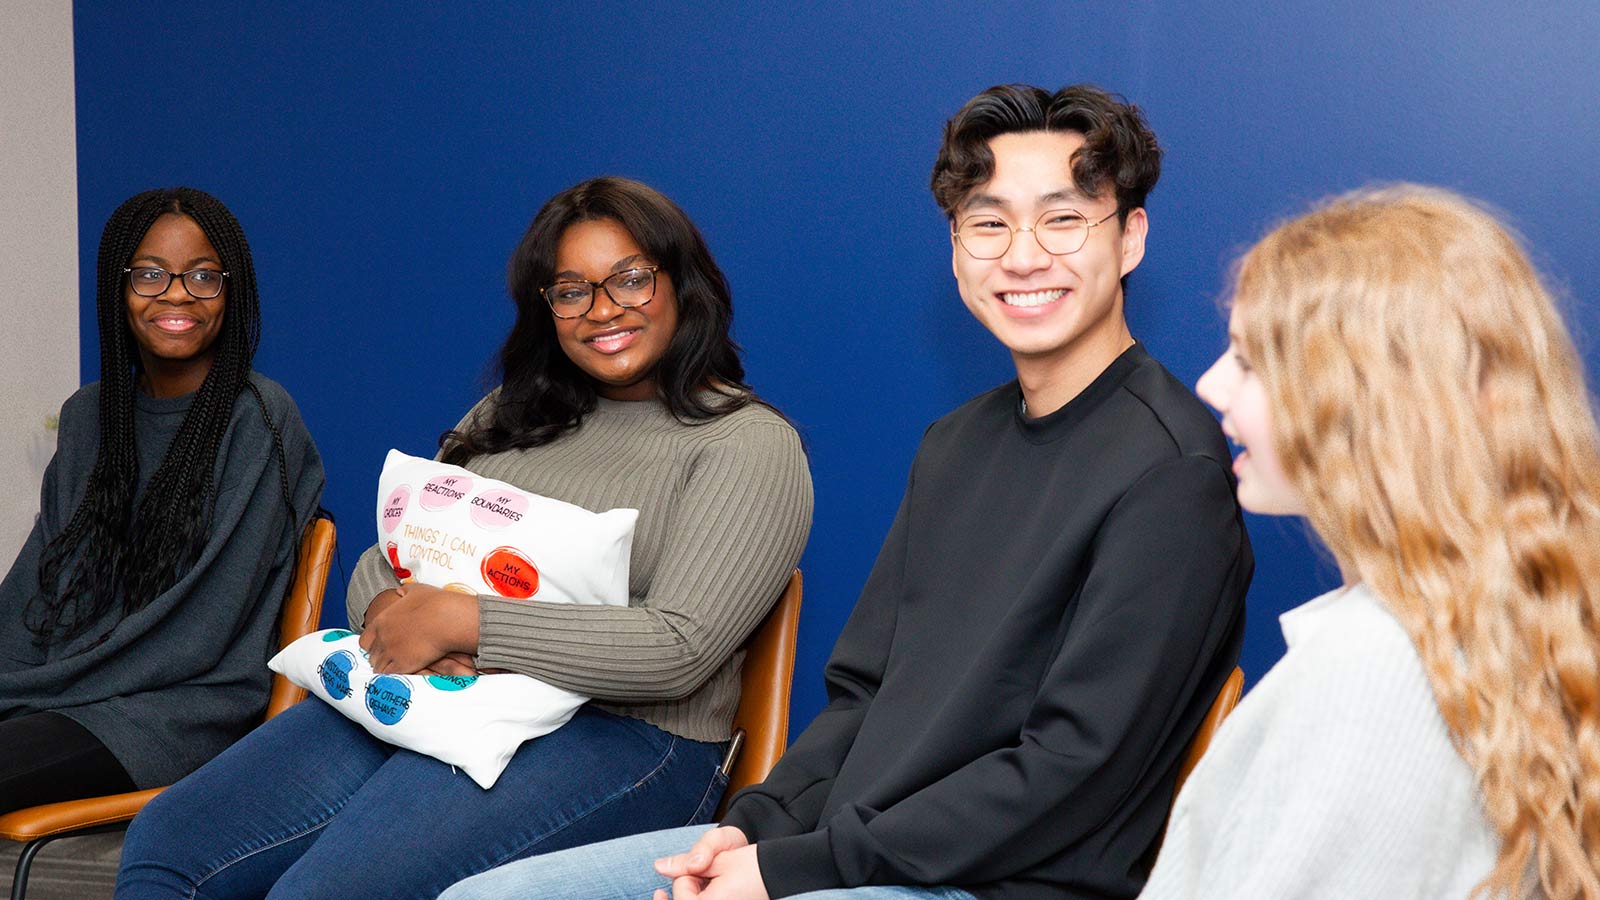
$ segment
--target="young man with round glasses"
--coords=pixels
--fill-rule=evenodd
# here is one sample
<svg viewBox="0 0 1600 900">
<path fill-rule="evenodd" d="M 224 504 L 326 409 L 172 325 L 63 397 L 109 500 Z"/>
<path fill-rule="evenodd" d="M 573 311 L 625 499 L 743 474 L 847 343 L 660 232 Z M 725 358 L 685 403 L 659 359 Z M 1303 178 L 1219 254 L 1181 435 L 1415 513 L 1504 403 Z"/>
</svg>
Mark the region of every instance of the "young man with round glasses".
<svg viewBox="0 0 1600 900">
<path fill-rule="evenodd" d="M 1234 495 L 1227 448 L 1211 415 L 1131 337 L 1123 312 L 1123 280 L 1141 261 L 1148 222 L 1143 200 L 1159 176 L 1160 149 L 1137 109 L 1095 87 L 1000 86 L 977 95 L 948 123 L 931 185 L 950 220 L 954 271 L 963 303 L 1012 353 L 1018 378 L 971 401 L 929 427 L 914 463 L 906 495 L 871 575 L 826 667 L 830 701 L 763 783 L 738 794 L 721 826 L 657 832 L 524 861 L 461 883 L 441 899 L 637 897 L 657 886 L 680 900 L 779 897 L 930 898 L 1132 897 L 1138 893 L 1162 829 L 1184 749 L 1237 658 L 1252 557 Z"/>
</svg>

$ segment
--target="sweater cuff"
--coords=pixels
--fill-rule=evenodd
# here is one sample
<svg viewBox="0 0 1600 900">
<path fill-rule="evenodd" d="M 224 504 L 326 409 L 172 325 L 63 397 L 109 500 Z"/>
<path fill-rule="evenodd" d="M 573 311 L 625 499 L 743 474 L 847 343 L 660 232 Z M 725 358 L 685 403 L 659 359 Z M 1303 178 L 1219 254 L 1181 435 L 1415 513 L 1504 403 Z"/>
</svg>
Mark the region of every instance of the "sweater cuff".
<svg viewBox="0 0 1600 900">
<path fill-rule="evenodd" d="M 756 843 L 757 862 L 768 896 L 774 899 L 823 890 L 846 887 L 833 859 L 828 830 L 825 828 L 803 834 Z"/>
<path fill-rule="evenodd" d="M 756 843 L 762 840 L 799 834 L 809 830 L 802 826 L 773 798 L 748 789 L 734 796 L 724 817 L 720 820 L 719 825 L 738 827 L 750 843 Z"/>
<path fill-rule="evenodd" d="M 503 653 L 499 652 L 501 648 L 500 640 L 507 632 L 515 629 L 514 625 L 506 625 L 503 615 L 499 617 L 486 599 L 480 594 L 478 606 L 478 622 L 479 642 L 474 657 L 478 669 L 493 668 L 505 668 L 505 664 L 509 661 Z"/>
</svg>

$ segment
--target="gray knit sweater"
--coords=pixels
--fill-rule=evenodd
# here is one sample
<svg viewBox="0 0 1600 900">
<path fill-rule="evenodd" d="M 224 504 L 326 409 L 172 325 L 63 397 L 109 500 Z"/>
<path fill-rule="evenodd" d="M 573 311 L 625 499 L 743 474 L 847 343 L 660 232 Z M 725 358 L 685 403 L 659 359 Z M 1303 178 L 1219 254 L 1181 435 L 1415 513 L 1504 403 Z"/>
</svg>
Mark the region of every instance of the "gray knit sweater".
<svg viewBox="0 0 1600 900">
<path fill-rule="evenodd" d="M 595 698 L 602 709 L 647 721 L 678 736 L 704 741 L 727 740 L 739 697 L 742 645 L 777 598 L 799 558 L 809 532 L 813 498 L 807 462 L 796 431 L 771 409 L 755 404 L 697 425 L 677 421 L 661 403 L 602 400 L 581 426 L 545 446 L 475 457 L 465 466 L 473 472 L 594 511 L 631 507 L 640 511 L 633 539 L 628 606 L 584 606 L 479 596 L 479 667 L 510 669 Z M 364 552 L 351 577 L 346 605 L 352 627 L 359 628 L 372 598 L 399 583 L 376 544 Z M 493 393 L 468 413 L 468 419 L 493 402 Z"/>
<path fill-rule="evenodd" d="M 24 623 L 27 604 L 36 592 L 42 549 L 66 526 L 85 492 L 99 442 L 99 383 L 87 384 L 66 401 L 60 414 L 57 450 L 44 476 L 40 512 L 26 543 L 0 586 L 0 719 L 49 709 L 75 720 L 102 741 L 140 789 L 170 784 L 206 762 L 260 721 L 272 677 L 265 664 L 277 644 L 276 619 L 293 573 L 294 545 L 317 507 L 325 479 L 320 459 L 295 404 L 281 386 L 258 374 L 251 375 L 282 439 L 292 510 L 285 506 L 278 455 L 260 407 L 249 391 L 241 392 L 216 457 L 210 533 L 197 561 L 170 587 L 131 616 L 112 615 L 77 640 L 39 648 Z M 158 399 L 140 394 L 135 396 L 134 431 L 139 470 L 136 504 L 182 423 L 194 395 Z"/>
</svg>

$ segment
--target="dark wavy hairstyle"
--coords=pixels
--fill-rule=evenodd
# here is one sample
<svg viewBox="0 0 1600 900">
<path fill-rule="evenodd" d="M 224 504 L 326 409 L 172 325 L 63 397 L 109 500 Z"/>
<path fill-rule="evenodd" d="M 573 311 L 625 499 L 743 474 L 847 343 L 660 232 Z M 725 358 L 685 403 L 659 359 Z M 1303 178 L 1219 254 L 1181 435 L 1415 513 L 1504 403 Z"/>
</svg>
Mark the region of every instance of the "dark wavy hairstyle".
<svg viewBox="0 0 1600 900">
<path fill-rule="evenodd" d="M 582 418 L 597 407 L 596 383 L 568 358 L 559 345 L 552 312 L 540 292 L 554 280 L 557 243 L 574 223 L 607 219 L 619 223 L 672 280 L 678 305 L 677 327 L 655 372 L 659 400 L 680 420 L 705 420 L 734 411 L 756 399 L 744 379 L 738 347 L 731 338 L 732 304 L 729 285 L 695 225 L 677 205 L 652 187 L 630 179 L 608 176 L 582 182 L 552 197 L 537 213 L 508 263 L 508 286 L 517 309 L 516 320 L 495 362 L 501 386 L 491 413 L 439 438 L 444 460 L 458 465 L 475 455 L 543 445 L 581 424 Z"/>
<path fill-rule="evenodd" d="M 1084 136 L 1084 145 L 1072 157 L 1072 176 L 1076 188 L 1088 197 L 1100 197 L 1108 187 L 1116 193 L 1119 221 L 1125 223 L 1128 212 L 1145 204 L 1146 197 L 1159 179 L 1162 150 L 1138 107 L 1091 84 L 1068 86 L 1053 93 L 1029 85 L 1000 85 L 989 88 L 971 99 L 946 123 L 943 140 L 931 177 L 931 187 L 937 203 L 952 221 L 970 192 L 993 177 L 994 158 L 987 143 L 1001 134 L 1036 131 L 1075 132 Z"/>
<path fill-rule="evenodd" d="M 220 201 L 202 191 L 181 187 L 142 192 L 123 203 L 107 221 L 98 251 L 96 286 L 97 322 L 100 343 L 99 436 L 96 457 L 83 498 L 61 532 L 44 546 L 39 567 L 39 590 L 30 601 L 25 619 L 38 644 L 67 643 L 105 622 L 108 613 L 118 610 L 116 621 L 140 609 L 178 580 L 194 563 L 208 539 L 214 495 L 213 478 L 218 449 L 241 391 L 251 390 L 272 433 L 279 461 L 280 488 L 292 510 L 281 437 L 249 375 L 260 332 L 258 294 L 250 249 L 236 219 Z M 133 496 L 139 477 L 134 428 L 134 402 L 143 363 L 127 321 L 124 269 L 155 220 L 166 213 L 187 216 L 203 230 L 228 274 L 221 332 L 215 339 L 213 362 L 156 471 L 152 474 L 136 506 Z"/>
</svg>

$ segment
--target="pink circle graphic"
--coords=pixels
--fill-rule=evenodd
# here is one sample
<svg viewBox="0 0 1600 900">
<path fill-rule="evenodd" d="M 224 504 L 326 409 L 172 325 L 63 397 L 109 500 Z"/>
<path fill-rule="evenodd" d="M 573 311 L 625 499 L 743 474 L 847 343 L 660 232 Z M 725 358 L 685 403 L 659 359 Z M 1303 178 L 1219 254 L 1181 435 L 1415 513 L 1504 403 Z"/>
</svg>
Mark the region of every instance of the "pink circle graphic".
<svg viewBox="0 0 1600 900">
<path fill-rule="evenodd" d="M 420 506 L 427 510 L 434 511 L 445 509 L 460 501 L 471 491 L 473 479 L 463 475 L 441 475 L 433 478 L 426 482 L 419 493 L 418 500 Z"/>
<path fill-rule="evenodd" d="M 407 485 L 401 484 L 393 490 L 384 504 L 381 514 L 381 524 L 384 534 L 393 533 L 400 523 L 410 499 L 411 492 Z"/>
<path fill-rule="evenodd" d="M 517 491 L 506 489 L 486 491 L 471 498 L 470 517 L 475 524 L 481 527 L 491 529 L 503 529 L 522 520 L 530 505 L 528 496 Z"/>
</svg>

